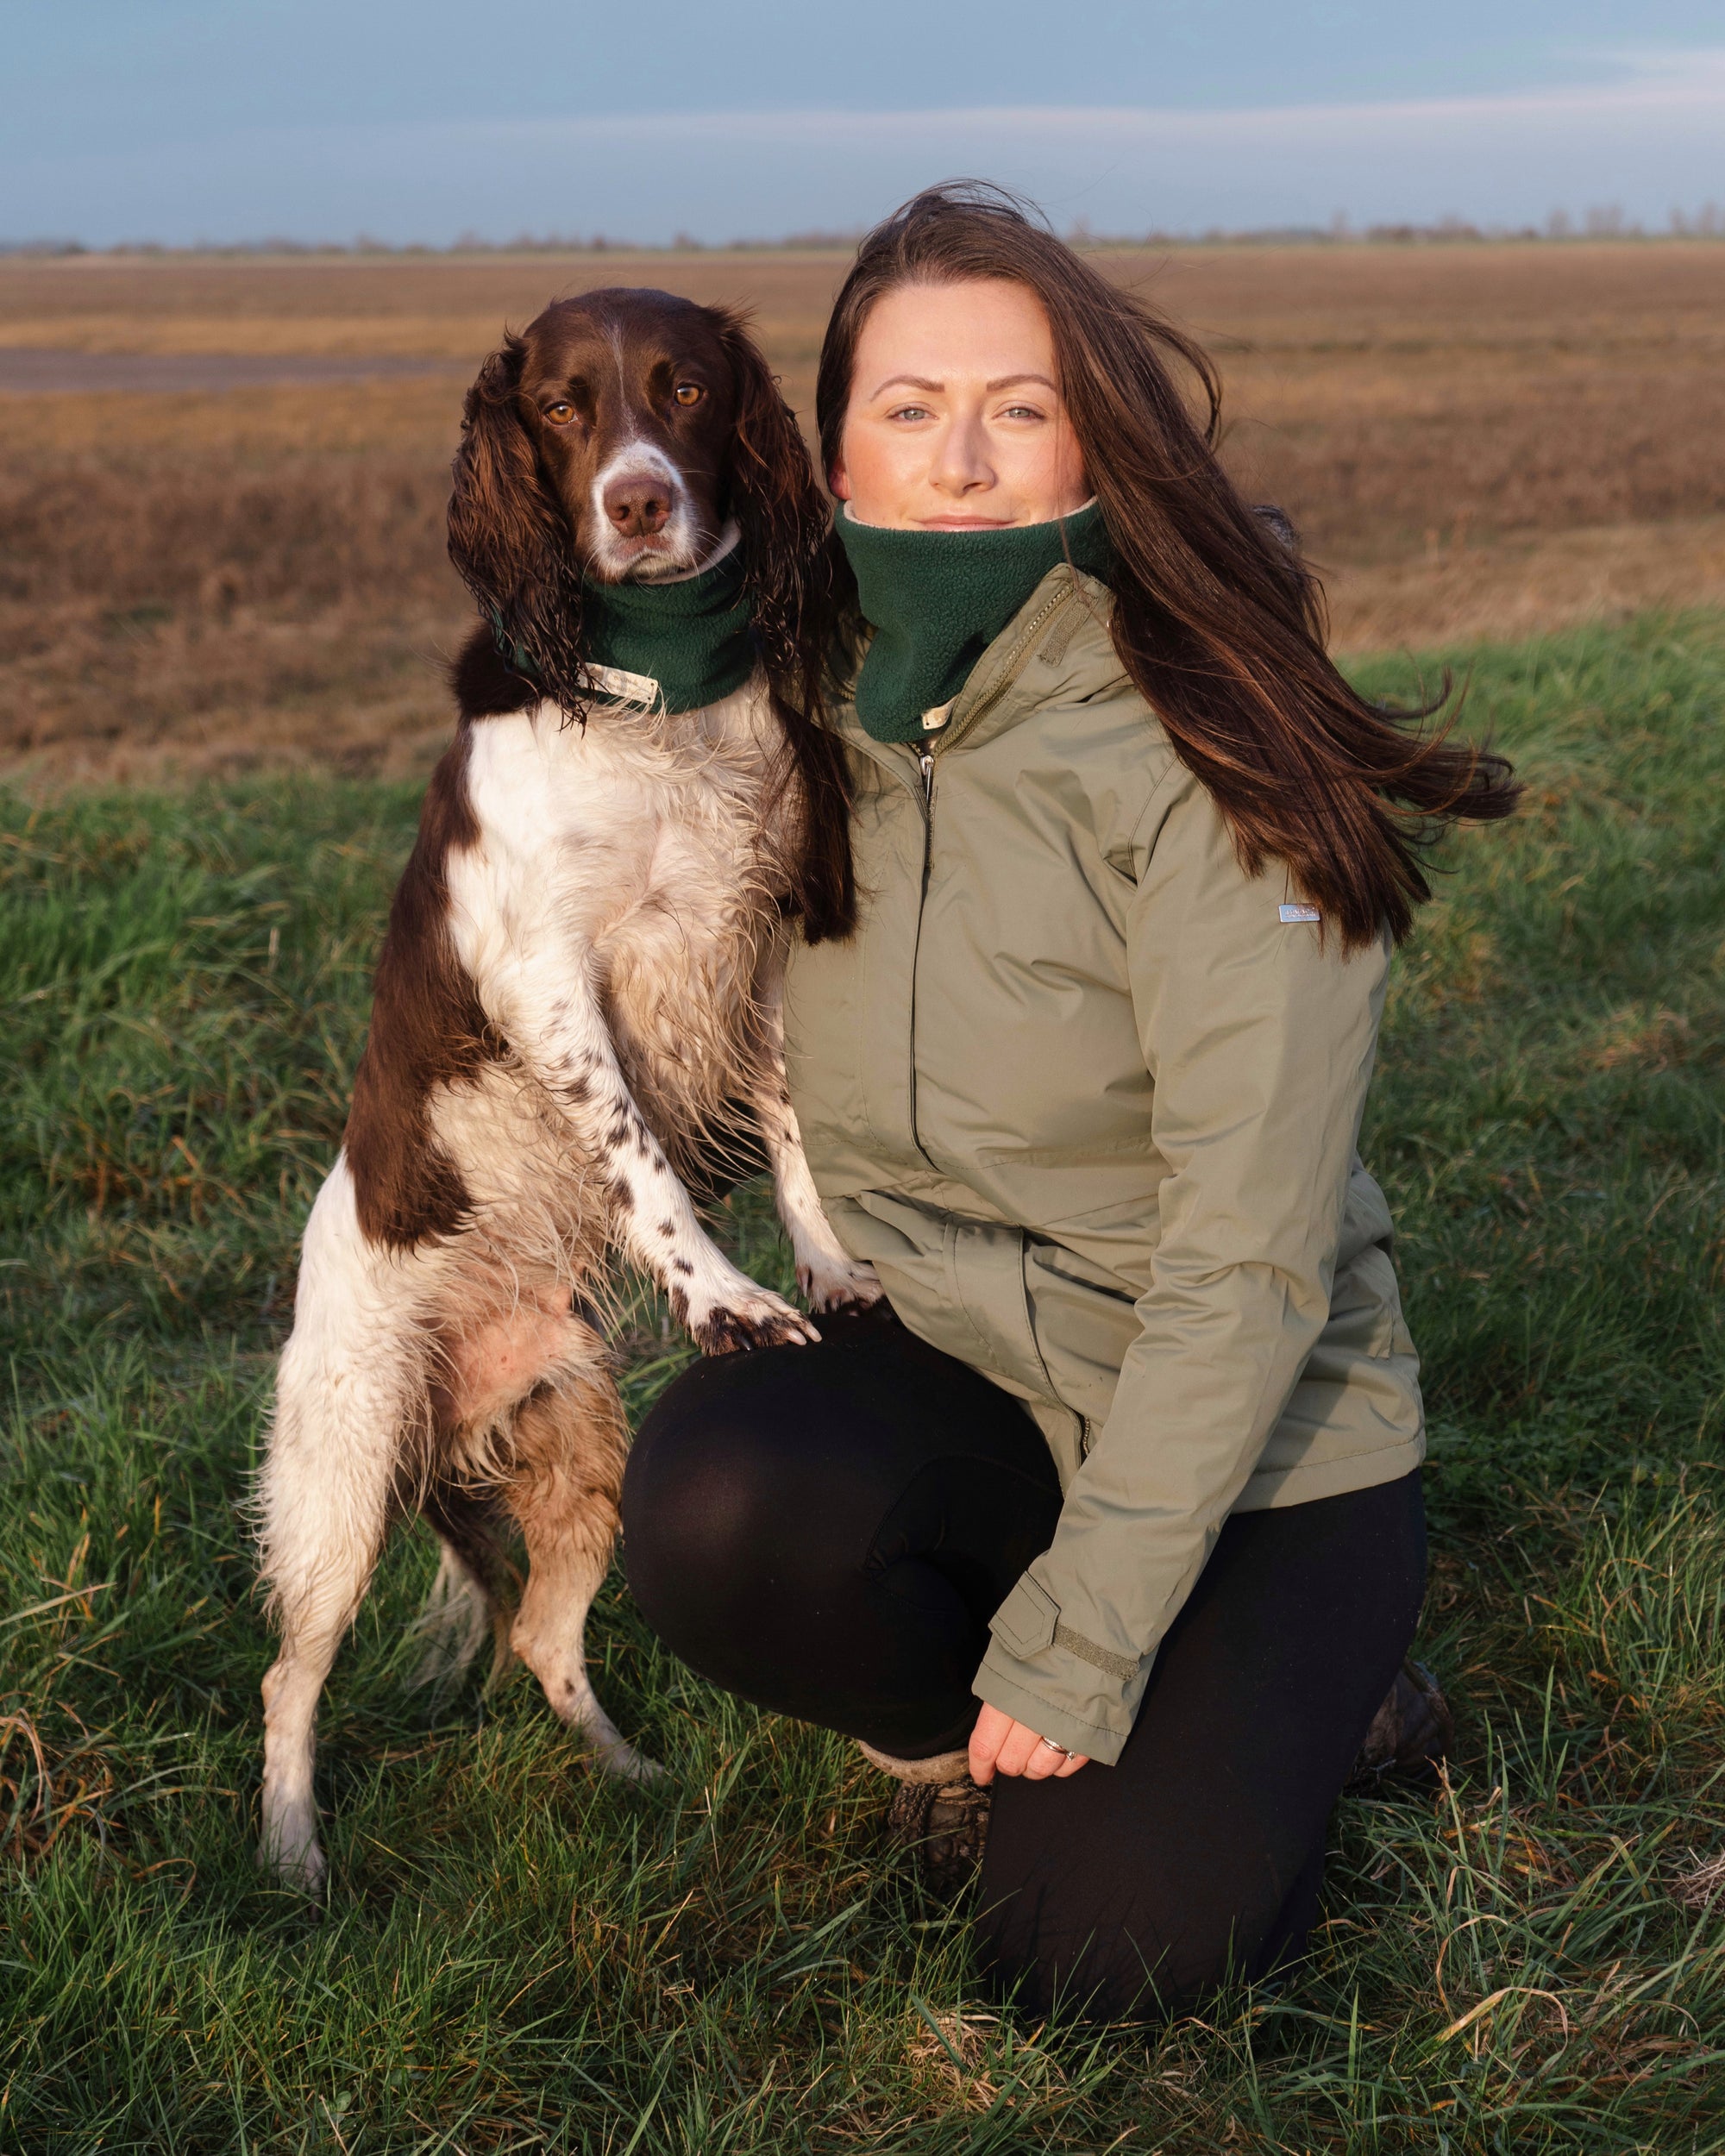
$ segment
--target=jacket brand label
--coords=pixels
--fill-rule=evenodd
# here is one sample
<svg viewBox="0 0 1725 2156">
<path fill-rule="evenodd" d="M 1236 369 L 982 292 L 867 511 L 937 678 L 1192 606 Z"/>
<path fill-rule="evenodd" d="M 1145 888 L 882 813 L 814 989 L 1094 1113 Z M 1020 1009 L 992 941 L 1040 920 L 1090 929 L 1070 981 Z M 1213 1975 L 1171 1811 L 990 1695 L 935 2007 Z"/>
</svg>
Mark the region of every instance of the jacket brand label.
<svg viewBox="0 0 1725 2156">
<path fill-rule="evenodd" d="M 1283 903 L 1278 907 L 1278 918 L 1283 924 L 1299 923 L 1316 923 L 1321 920 L 1320 908 L 1306 904 L 1295 903 Z"/>
</svg>

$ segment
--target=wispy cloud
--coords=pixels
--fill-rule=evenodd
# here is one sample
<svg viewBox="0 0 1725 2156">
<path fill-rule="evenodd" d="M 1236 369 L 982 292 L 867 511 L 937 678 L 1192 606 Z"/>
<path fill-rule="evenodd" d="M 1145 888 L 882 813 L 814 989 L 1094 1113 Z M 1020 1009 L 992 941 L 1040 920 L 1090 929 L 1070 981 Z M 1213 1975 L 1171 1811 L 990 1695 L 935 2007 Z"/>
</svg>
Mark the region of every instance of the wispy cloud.
<svg viewBox="0 0 1725 2156">
<path fill-rule="evenodd" d="M 971 105 L 863 112 L 824 109 L 718 111 L 680 116 L 673 125 L 679 136 L 710 142 L 746 141 L 768 135 L 808 142 L 869 143 L 913 135 L 928 143 L 952 135 L 1016 131 L 1060 141 L 1101 134 L 1114 141 L 1176 137 L 1185 142 L 1226 142 L 1270 131 L 1289 140 L 1342 131 L 1358 139 L 1411 124 L 1433 134 L 1459 125 L 1545 120 L 1572 128 L 1578 122 L 1638 121 L 1671 112 L 1725 113 L 1725 47 L 1684 52 L 1614 53 L 1608 57 L 1626 72 L 1620 82 L 1453 97 L 1263 105 L 1195 110 L 1140 106 Z M 572 128 L 593 141 L 663 141 L 668 127 L 662 116 L 623 115 L 532 122 L 508 130 L 511 135 L 543 131 L 552 138 Z"/>
<path fill-rule="evenodd" d="M 1650 81 L 1686 82 L 1709 76 L 1715 83 L 1725 81 L 1725 47 L 1637 47 L 1609 49 L 1595 56 L 1622 69 L 1629 75 Z"/>
</svg>

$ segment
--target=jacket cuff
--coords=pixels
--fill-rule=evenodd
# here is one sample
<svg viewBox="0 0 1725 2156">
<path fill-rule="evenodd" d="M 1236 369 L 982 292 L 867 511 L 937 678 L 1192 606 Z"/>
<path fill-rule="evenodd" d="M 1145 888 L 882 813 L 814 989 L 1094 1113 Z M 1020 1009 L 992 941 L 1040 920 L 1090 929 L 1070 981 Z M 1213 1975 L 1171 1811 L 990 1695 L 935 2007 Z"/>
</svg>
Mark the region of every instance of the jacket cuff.
<svg viewBox="0 0 1725 2156">
<path fill-rule="evenodd" d="M 1062 1623 L 1057 1605 L 1031 1574 L 1024 1575 L 990 1620 L 994 1638 L 972 1687 L 978 1696 L 1062 1745 L 1109 1764 L 1116 1761 L 1132 1727 L 1154 1657 L 1129 1658 L 1086 1639 Z"/>
</svg>

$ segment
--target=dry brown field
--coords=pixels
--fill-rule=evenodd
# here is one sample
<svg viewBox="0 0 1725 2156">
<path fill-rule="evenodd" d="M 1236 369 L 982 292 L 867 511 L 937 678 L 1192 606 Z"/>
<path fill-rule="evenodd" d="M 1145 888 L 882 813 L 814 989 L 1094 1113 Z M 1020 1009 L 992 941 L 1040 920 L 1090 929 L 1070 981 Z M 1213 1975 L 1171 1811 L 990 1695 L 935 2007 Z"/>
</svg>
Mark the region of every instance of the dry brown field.
<svg viewBox="0 0 1725 2156">
<path fill-rule="evenodd" d="M 464 382 L 506 322 L 520 324 L 550 297 L 606 282 L 651 283 L 750 306 L 792 402 L 808 417 L 821 324 L 845 260 L 835 252 L 696 254 L 16 260 L 0 265 L 0 774 L 28 784 L 312 763 L 362 772 L 419 770 L 448 730 L 437 661 L 459 638 L 470 610 L 442 559 L 442 506 Z M 1227 382 L 1226 456 L 1256 497 L 1282 503 L 1325 574 L 1337 644 L 1347 652 L 1516 635 L 1655 606 L 1725 604 L 1725 245 L 1663 242 L 1496 247 L 1104 250 L 1098 260 L 1210 344 Z M 69 382 L 148 383 L 42 393 L 44 374 Z M 296 364 L 351 369 L 345 378 L 293 380 Z M 424 370 L 363 378 L 379 360 Z"/>
</svg>

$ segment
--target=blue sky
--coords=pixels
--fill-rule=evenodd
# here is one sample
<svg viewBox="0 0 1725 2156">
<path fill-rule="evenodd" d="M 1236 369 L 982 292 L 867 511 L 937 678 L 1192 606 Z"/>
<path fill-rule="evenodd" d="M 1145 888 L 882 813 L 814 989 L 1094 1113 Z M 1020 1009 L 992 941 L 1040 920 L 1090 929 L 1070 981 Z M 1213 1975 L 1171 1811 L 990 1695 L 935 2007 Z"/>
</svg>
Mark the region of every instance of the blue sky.
<svg viewBox="0 0 1725 2156">
<path fill-rule="evenodd" d="M 563 1 L 344 0 L 10 0 L 0 78 L 0 239 L 346 239 L 364 232 L 397 242 L 562 231 L 661 241 L 681 229 L 707 241 L 862 225 L 928 179 L 976 172 L 1026 189 L 1064 226 L 1082 220 L 1101 232 L 1439 218 L 1515 224 L 1612 204 L 1649 223 L 1725 198 L 1725 0 L 1447 0 L 1442 8 L 1354 0 L 883 0 L 841 7 L 766 0 Z"/>
</svg>

